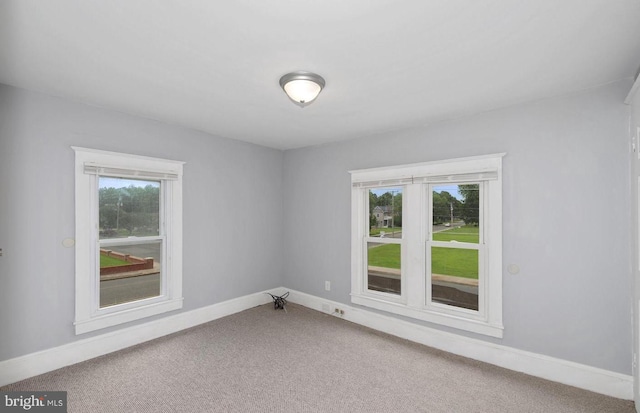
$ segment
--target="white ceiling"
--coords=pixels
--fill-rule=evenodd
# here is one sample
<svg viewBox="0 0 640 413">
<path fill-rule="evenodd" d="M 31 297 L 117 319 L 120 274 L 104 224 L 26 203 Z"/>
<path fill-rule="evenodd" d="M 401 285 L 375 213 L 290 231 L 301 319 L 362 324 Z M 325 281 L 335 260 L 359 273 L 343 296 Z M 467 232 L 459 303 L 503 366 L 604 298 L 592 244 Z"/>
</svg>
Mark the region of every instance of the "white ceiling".
<svg viewBox="0 0 640 413">
<path fill-rule="evenodd" d="M 633 76 L 640 65 L 640 0 L 237 0 L 231 1 L 183 0 L 1 0 L 0 5 L 0 82 L 188 127 L 216 135 L 281 149 L 294 148 L 372 135 L 584 89 Z M 288 100 L 277 83 L 282 74 L 298 70 L 314 71 L 325 78 L 328 85 L 313 104 L 301 109 Z"/>
</svg>

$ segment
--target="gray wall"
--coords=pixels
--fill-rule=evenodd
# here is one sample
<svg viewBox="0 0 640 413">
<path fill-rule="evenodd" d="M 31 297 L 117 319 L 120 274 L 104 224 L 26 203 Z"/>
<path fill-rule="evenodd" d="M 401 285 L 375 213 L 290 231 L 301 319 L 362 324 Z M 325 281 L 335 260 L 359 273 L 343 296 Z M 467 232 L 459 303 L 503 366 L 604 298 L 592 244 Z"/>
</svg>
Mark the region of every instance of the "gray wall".
<svg viewBox="0 0 640 413">
<path fill-rule="evenodd" d="M 640 340 L 638 328 L 640 324 L 640 271 L 639 264 L 640 258 L 639 253 L 640 241 L 639 224 L 640 206 L 638 200 L 638 185 L 640 181 L 640 135 L 637 128 L 640 128 L 640 91 L 636 91 L 631 102 L 631 109 L 630 132 L 631 136 L 635 136 L 636 150 L 630 153 L 631 165 L 631 209 L 630 229 L 633 235 L 632 252 L 632 262 L 634 286 L 634 314 L 633 345 L 634 353 L 638 354 L 640 344 Z M 634 394 L 636 405 L 640 407 L 640 373 L 637 365 L 634 370 Z M 636 82 L 640 82 L 640 78 Z"/>
<path fill-rule="evenodd" d="M 575 95 L 517 106 L 413 129 L 334 144 L 282 152 L 216 137 L 203 133 L 0 85 L 0 246 L 6 254 L 0 260 L 0 361 L 109 331 L 105 330 L 77 337 L 73 334 L 74 300 L 74 250 L 62 247 L 61 240 L 74 235 L 73 145 L 186 161 L 184 195 L 184 310 L 189 310 L 280 285 L 339 302 L 350 303 L 350 187 L 348 170 L 501 152 L 508 152 L 504 160 L 504 266 L 517 263 L 522 270 L 517 276 L 504 272 L 504 340 L 492 339 L 431 325 L 433 327 L 622 373 L 631 374 L 631 305 L 632 301 L 630 161 L 627 142 L 630 108 L 622 103 L 632 83 L 624 81 Z M 332 291 L 324 292 L 324 280 L 331 281 Z"/>
<path fill-rule="evenodd" d="M 184 176 L 184 273 L 183 277 L 184 311 L 282 285 L 282 176 L 283 154 L 279 151 L 212 136 L 199 132 L 0 85 L 0 248 L 4 248 L 4 256 L 0 258 L 0 361 L 110 331 L 106 330 L 80 336 L 74 336 L 74 249 L 62 247 L 62 239 L 74 237 L 74 154 L 71 145 L 186 161 Z"/>
<path fill-rule="evenodd" d="M 522 269 L 516 276 L 504 271 L 504 338 L 500 340 L 458 332 L 465 335 L 521 349 L 631 375 L 631 315 L 632 291 L 630 255 L 630 166 L 627 141 L 629 108 L 623 101 L 631 85 L 629 80 L 574 95 L 521 105 L 408 130 L 340 143 L 288 151 L 284 154 L 285 272 L 284 286 L 343 303 L 350 303 L 350 177 L 347 170 L 504 152 L 503 231 L 503 268 L 513 263 Z M 332 291 L 324 292 L 324 280 L 331 281 Z M 449 332 L 454 330 L 423 323 Z"/>
</svg>

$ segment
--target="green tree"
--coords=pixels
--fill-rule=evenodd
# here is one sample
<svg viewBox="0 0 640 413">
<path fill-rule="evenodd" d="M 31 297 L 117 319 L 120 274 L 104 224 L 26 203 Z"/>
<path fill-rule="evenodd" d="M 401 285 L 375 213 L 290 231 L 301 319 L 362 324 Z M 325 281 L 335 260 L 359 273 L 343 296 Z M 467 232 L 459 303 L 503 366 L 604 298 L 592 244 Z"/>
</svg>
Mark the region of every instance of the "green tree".
<svg viewBox="0 0 640 413">
<path fill-rule="evenodd" d="M 116 227 L 117 213 L 117 207 L 114 202 L 110 204 L 100 205 L 99 224 L 100 228 L 107 229 L 111 229 Z"/>
<path fill-rule="evenodd" d="M 376 206 L 378 206 L 378 197 L 373 191 L 369 190 L 369 213 L 371 214 Z"/>
<path fill-rule="evenodd" d="M 449 215 L 450 217 L 450 211 L 448 202 L 448 198 L 446 196 L 446 190 L 439 193 L 434 191 L 432 196 L 433 200 L 432 204 L 433 210 L 433 224 L 440 224 L 448 220 Z"/>
<path fill-rule="evenodd" d="M 99 223 L 102 230 L 117 229 L 127 229 L 129 234 L 144 235 L 151 233 L 157 233 L 159 226 L 160 187 L 148 184 L 144 187 L 132 185 L 126 188 L 99 188 Z"/>
<path fill-rule="evenodd" d="M 464 220 L 465 224 L 471 225 L 479 223 L 479 213 L 480 193 L 478 184 L 470 184 L 466 185 L 459 185 L 459 191 L 463 199 L 462 210 L 460 216 L 460 218 Z"/>
<path fill-rule="evenodd" d="M 370 213 L 369 223 L 369 227 L 372 228 L 377 226 L 377 220 L 374 214 Z"/>
<path fill-rule="evenodd" d="M 395 227 L 402 227 L 402 192 L 399 192 L 393 195 L 393 215 L 394 221 L 393 223 Z"/>
<path fill-rule="evenodd" d="M 383 206 L 388 205 L 389 207 L 392 203 L 392 196 L 391 192 L 386 192 L 379 196 L 378 197 L 377 202 L 378 202 L 377 206 Z"/>
<path fill-rule="evenodd" d="M 440 224 L 446 222 L 450 222 L 453 214 L 454 219 L 459 218 L 462 210 L 461 202 L 447 191 L 438 192 L 434 191 L 432 196 L 433 200 L 433 224 Z"/>
<path fill-rule="evenodd" d="M 135 227 L 135 219 L 134 214 L 129 213 L 125 211 L 121 211 L 119 219 L 119 227 L 121 228 L 125 228 L 128 232 L 129 235 L 132 235 L 133 231 Z"/>
</svg>

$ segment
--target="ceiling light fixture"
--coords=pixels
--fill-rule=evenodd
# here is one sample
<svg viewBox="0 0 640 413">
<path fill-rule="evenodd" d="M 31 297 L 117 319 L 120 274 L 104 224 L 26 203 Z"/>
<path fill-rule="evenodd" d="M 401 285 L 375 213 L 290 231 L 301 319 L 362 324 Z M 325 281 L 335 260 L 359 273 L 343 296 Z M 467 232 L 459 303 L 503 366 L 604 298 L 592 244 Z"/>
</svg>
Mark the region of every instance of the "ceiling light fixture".
<svg viewBox="0 0 640 413">
<path fill-rule="evenodd" d="M 289 73 L 281 77 L 279 83 L 287 95 L 293 102 L 301 107 L 304 107 L 313 102 L 325 86 L 325 80 L 320 76 L 314 73 L 303 71 L 299 71 L 295 72 Z"/>
</svg>

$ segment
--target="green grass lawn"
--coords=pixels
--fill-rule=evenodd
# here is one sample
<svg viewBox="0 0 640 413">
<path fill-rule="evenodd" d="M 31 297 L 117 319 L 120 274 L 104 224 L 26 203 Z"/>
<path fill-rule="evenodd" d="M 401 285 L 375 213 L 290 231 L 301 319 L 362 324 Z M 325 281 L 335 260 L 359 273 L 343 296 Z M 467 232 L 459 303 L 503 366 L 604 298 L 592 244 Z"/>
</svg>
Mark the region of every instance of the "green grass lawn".
<svg viewBox="0 0 640 413">
<path fill-rule="evenodd" d="M 401 249 L 399 244 L 383 244 L 368 249 L 368 265 L 388 268 L 400 269 L 400 263 L 401 259 L 400 254 Z"/>
<path fill-rule="evenodd" d="M 100 254 L 100 268 L 116 266 L 128 265 L 129 263 L 123 260 L 122 260 L 112 257 L 107 256 Z"/>
<path fill-rule="evenodd" d="M 455 276 L 474 279 L 478 278 L 478 250 L 459 249 L 439 247 L 432 247 L 432 273 L 438 274 Z M 401 265 L 401 249 L 399 244 L 382 244 L 368 249 L 368 265 L 396 269 L 400 269 Z M 441 241 L 455 241 L 471 243 L 479 243 L 479 232 L 477 227 L 465 226 L 460 228 L 455 228 L 437 233 L 433 234 L 434 240 Z"/>
<path fill-rule="evenodd" d="M 370 236 L 375 236 L 379 235 L 381 231 L 385 232 L 385 234 L 390 234 L 394 232 L 400 232 L 402 231 L 402 227 L 391 227 L 387 228 L 371 228 L 370 231 Z"/>
<path fill-rule="evenodd" d="M 472 226 L 463 226 L 458 228 L 454 228 L 433 234 L 433 240 L 438 241 L 455 241 L 471 243 L 479 243 L 479 228 Z"/>
<path fill-rule="evenodd" d="M 454 276 L 474 279 L 478 279 L 478 250 L 456 249 L 437 247 L 432 247 L 431 255 L 432 257 L 432 273 L 437 274 Z"/>
</svg>

